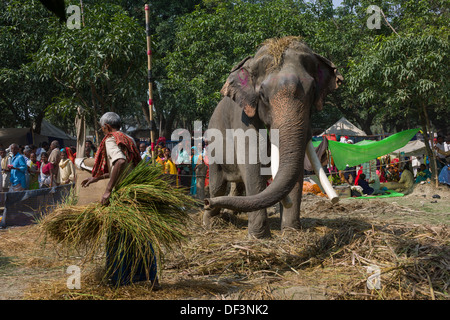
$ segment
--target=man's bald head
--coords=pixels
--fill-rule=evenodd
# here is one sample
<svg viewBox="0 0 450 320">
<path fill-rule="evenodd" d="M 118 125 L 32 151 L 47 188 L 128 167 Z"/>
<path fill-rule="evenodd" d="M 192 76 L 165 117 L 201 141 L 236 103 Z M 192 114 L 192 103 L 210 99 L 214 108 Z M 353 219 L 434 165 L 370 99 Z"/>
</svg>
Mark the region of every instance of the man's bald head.
<svg viewBox="0 0 450 320">
<path fill-rule="evenodd" d="M 55 140 L 51 142 L 50 147 L 51 150 L 56 149 L 54 148 L 59 148 L 59 142 L 56 140 Z"/>
</svg>

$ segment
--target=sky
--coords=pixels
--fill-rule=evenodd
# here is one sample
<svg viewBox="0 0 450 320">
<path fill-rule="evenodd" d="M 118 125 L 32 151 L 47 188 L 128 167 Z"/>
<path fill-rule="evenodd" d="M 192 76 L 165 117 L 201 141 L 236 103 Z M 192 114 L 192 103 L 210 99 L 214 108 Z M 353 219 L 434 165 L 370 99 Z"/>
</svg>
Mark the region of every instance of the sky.
<svg viewBox="0 0 450 320">
<path fill-rule="evenodd" d="M 343 0 L 332 0 L 333 2 L 334 7 L 336 7 L 340 5 Z"/>
</svg>

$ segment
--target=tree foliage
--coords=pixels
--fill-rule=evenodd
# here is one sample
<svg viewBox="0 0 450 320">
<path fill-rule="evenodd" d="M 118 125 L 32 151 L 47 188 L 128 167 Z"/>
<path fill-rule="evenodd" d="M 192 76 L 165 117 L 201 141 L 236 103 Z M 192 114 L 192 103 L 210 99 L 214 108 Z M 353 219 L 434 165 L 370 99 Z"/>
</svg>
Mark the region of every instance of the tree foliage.
<svg viewBox="0 0 450 320">
<path fill-rule="evenodd" d="M 445 78 L 448 73 L 449 0 L 343 0 L 339 7 L 333 7 L 331 0 L 275 0 L 271 1 L 235 0 L 196 0 L 170 1 L 156 0 L 150 2 L 150 29 L 152 40 L 152 71 L 156 122 L 162 135 L 169 137 L 175 127 L 190 128 L 194 120 L 202 120 L 205 126 L 221 96 L 219 92 L 231 68 L 245 57 L 252 54 L 265 39 L 290 35 L 300 36 L 315 51 L 333 61 L 345 78 L 345 84 L 331 94 L 322 112 L 311 115 L 313 128 L 326 128 L 344 115 L 370 134 L 378 128 L 392 132 L 420 125 L 426 109 L 431 124 L 445 130 L 449 111 L 448 100 L 449 86 Z M 34 0 L 8 0 L 0 3 L 0 105 L 2 126 L 38 126 L 44 116 L 65 127 L 72 127 L 75 107 L 82 106 L 94 127 L 101 113 L 112 110 L 122 115 L 130 126 L 145 125 L 148 112 L 146 46 L 144 7 L 146 0 L 83 0 L 84 24 L 80 29 L 69 29 Z M 369 29 L 367 25 L 369 4 L 380 7 L 381 28 Z M 70 0 L 65 3 L 80 5 L 80 1 Z"/>
</svg>

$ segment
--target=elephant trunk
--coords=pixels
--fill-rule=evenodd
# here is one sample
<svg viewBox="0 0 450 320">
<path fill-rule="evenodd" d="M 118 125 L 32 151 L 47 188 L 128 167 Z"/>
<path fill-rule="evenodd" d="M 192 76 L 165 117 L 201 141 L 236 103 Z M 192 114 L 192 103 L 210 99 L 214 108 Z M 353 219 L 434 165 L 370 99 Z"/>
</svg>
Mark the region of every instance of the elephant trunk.
<svg viewBox="0 0 450 320">
<path fill-rule="evenodd" d="M 286 198 L 297 182 L 303 173 L 305 152 L 308 129 L 309 109 L 305 112 L 303 107 L 303 113 L 300 117 L 298 113 L 298 105 L 296 114 L 282 112 L 278 117 L 279 121 L 275 118 L 274 123 L 279 130 L 279 168 L 271 184 L 264 190 L 258 194 L 254 195 L 240 196 L 227 196 L 205 199 L 205 207 L 208 208 L 220 207 L 242 212 L 247 212 L 260 210 L 269 207 Z M 277 121 L 281 125 L 276 125 Z"/>
</svg>

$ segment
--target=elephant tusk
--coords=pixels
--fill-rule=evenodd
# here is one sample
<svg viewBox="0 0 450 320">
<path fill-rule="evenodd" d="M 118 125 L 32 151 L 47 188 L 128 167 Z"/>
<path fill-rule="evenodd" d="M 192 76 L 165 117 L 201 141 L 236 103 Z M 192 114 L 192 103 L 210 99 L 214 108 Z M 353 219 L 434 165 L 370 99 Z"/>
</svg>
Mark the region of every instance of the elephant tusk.
<svg viewBox="0 0 450 320">
<path fill-rule="evenodd" d="M 279 167 L 279 160 L 280 162 L 279 151 L 278 146 L 272 143 L 271 144 L 271 168 L 272 178 L 275 179 L 275 177 L 278 171 Z M 282 204 L 284 208 L 288 208 L 292 207 L 293 203 L 288 194 L 284 199 L 281 200 L 281 204 Z"/>
<path fill-rule="evenodd" d="M 333 204 L 337 203 L 339 200 L 339 198 L 332 186 L 326 175 L 325 171 L 324 171 L 316 153 L 313 145 L 311 139 L 307 144 L 306 152 L 315 172 L 319 179 L 320 184 L 327 195 Z"/>
<path fill-rule="evenodd" d="M 278 146 L 272 143 L 271 144 L 271 170 L 272 178 L 275 179 L 275 177 L 279 169 L 279 163 L 280 159 Z"/>
</svg>

